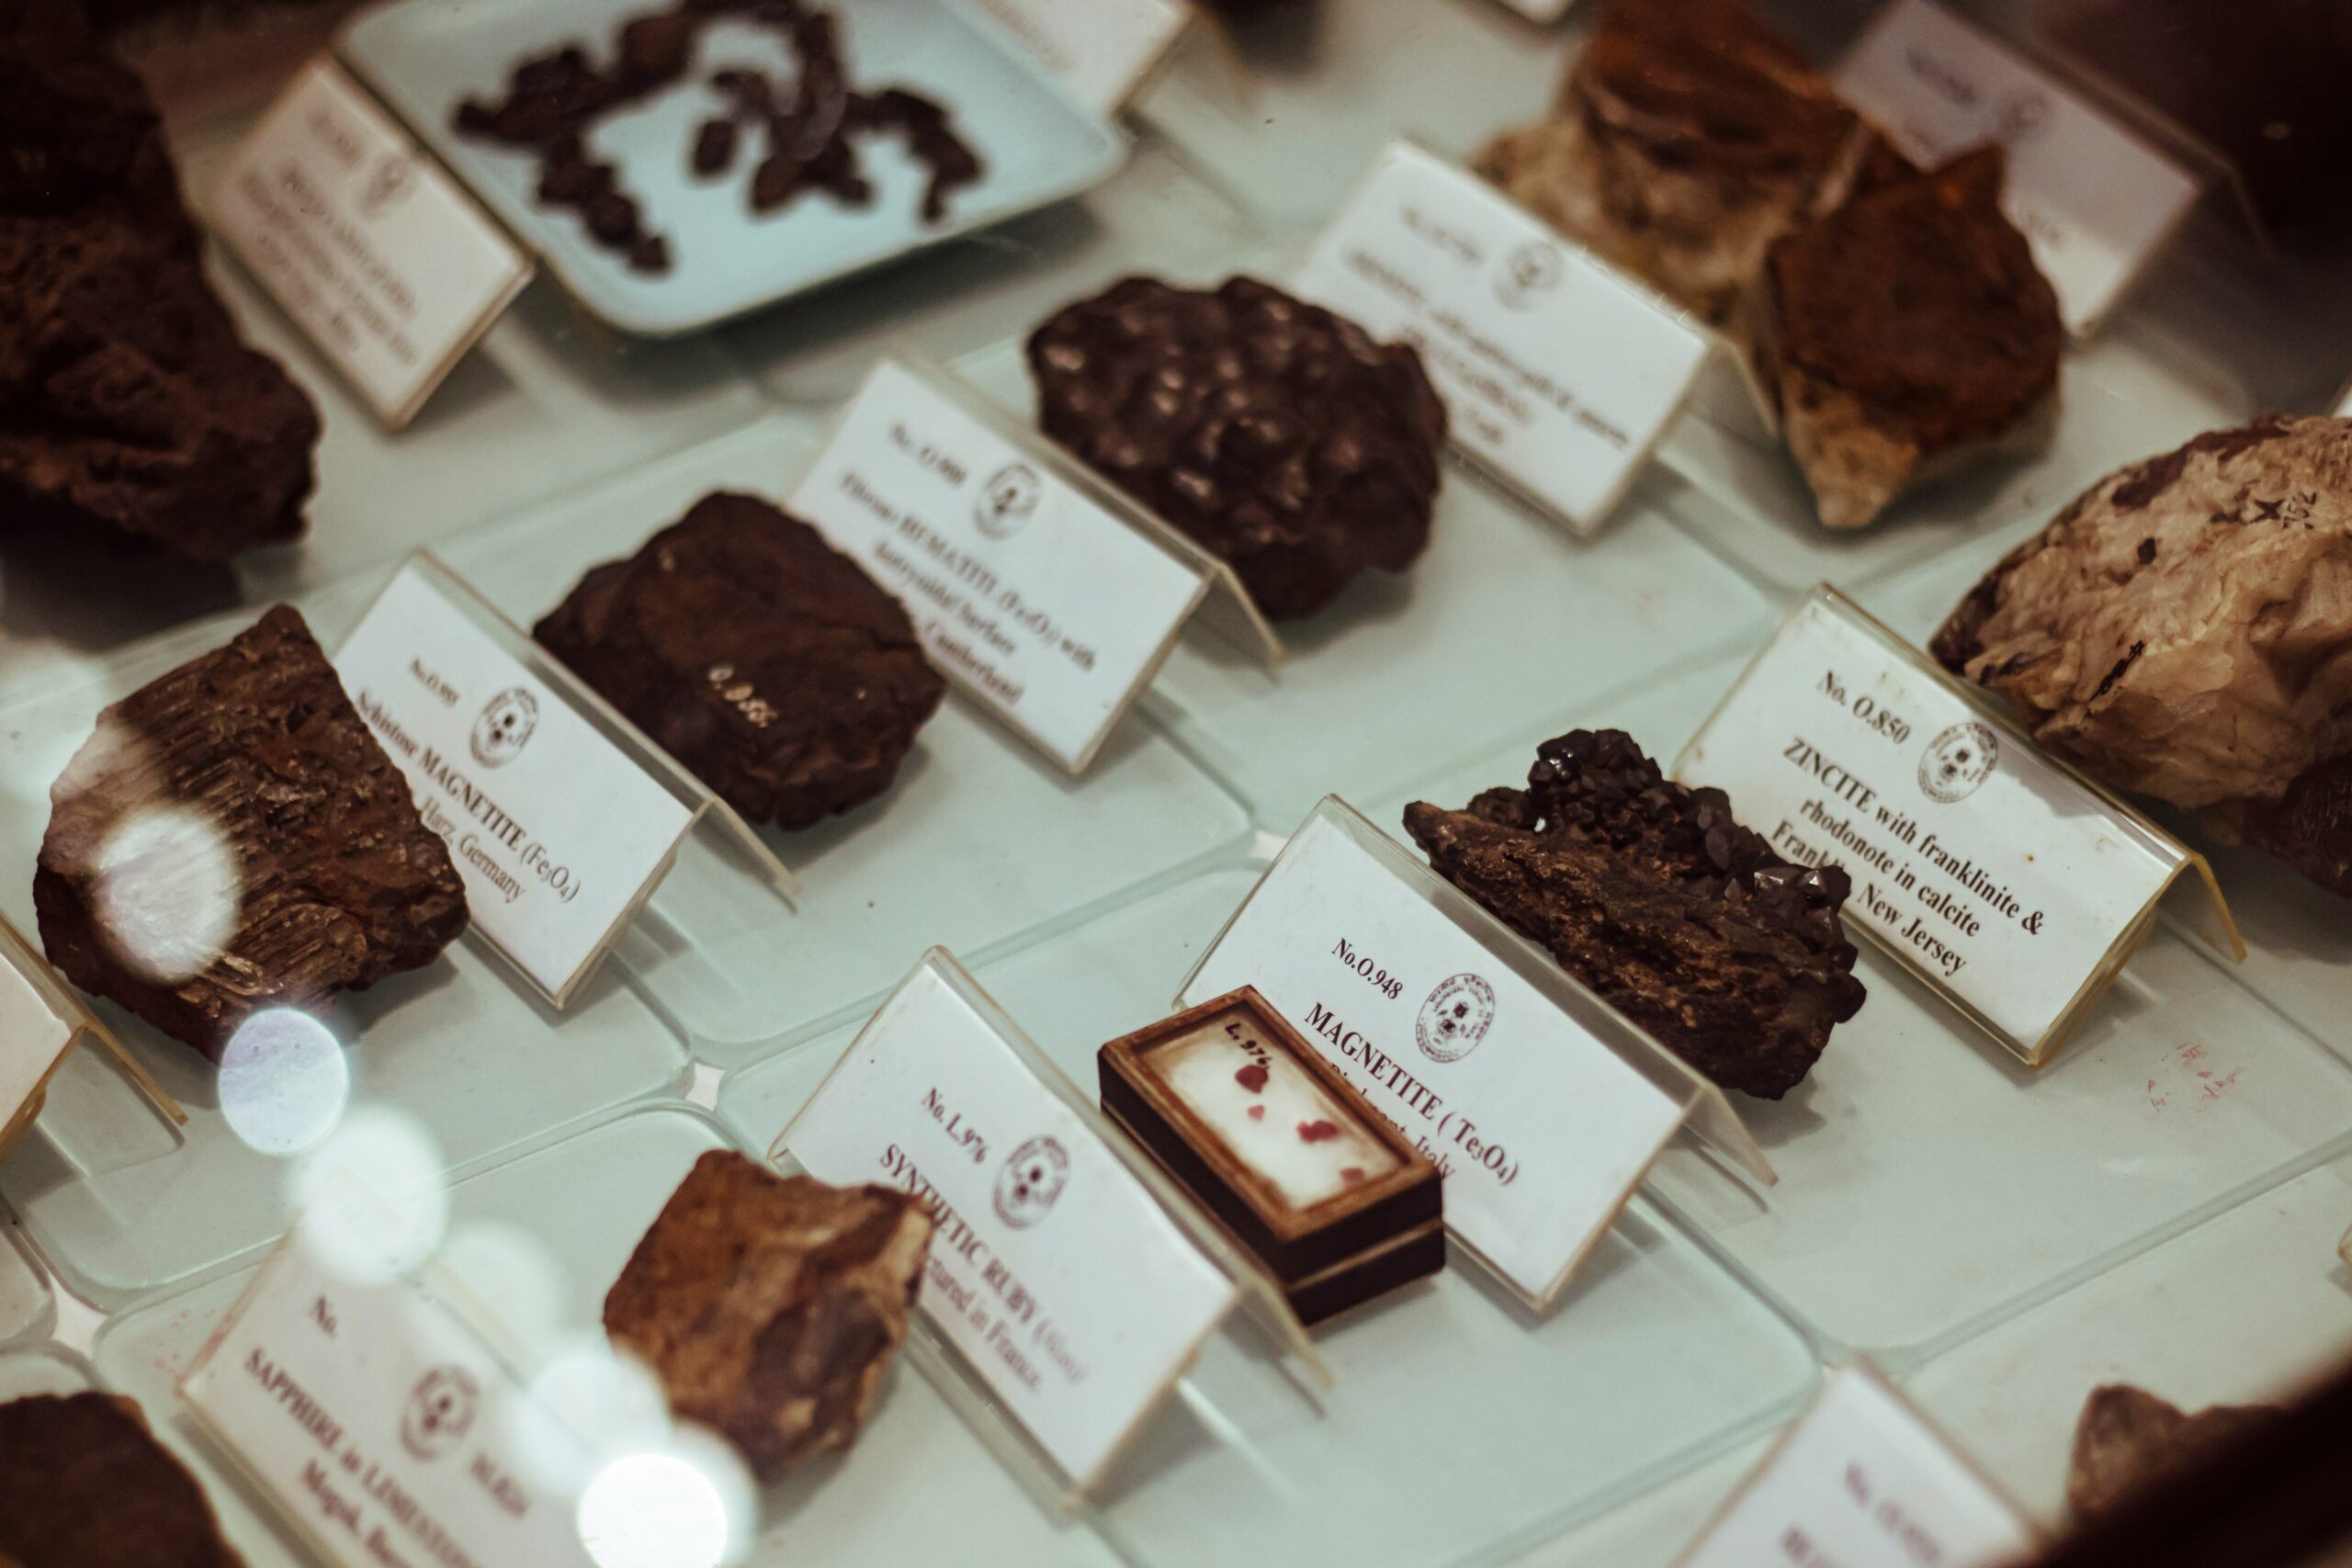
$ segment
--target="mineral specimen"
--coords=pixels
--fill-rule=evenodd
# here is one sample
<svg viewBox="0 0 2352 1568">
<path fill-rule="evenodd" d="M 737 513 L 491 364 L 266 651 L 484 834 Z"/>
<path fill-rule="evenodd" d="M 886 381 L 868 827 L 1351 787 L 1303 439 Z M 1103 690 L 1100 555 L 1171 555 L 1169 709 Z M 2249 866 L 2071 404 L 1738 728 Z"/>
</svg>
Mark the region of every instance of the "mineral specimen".
<svg viewBox="0 0 2352 1568">
<path fill-rule="evenodd" d="M 0 1563 L 9 1568 L 242 1568 L 242 1560 L 222 1538 L 218 1521 L 198 1481 L 151 1435 L 137 1404 L 96 1392 L 62 1396 L 35 1396 L 0 1404 Z"/>
<path fill-rule="evenodd" d="M 1548 949 L 1562 966 L 1713 1081 L 1748 1094 L 1778 1100 L 1802 1081 L 1826 1045 L 1832 1028 L 1857 1013 L 1866 996 L 1838 916 L 1850 885 L 1841 867 L 1807 868 L 1781 862 L 1761 836 L 1737 824 L 1723 792 L 1670 782 L 1623 731 L 1574 731 L 1542 744 L 1526 790 L 1489 789 L 1458 812 L 1419 802 L 1407 808 L 1404 824 L 1438 872 L 1510 925 Z"/>
<path fill-rule="evenodd" d="M 334 995 L 431 962 L 466 926 L 466 896 L 444 840 L 423 824 L 407 783 L 368 728 L 298 612 L 279 605 L 226 645 L 171 671 L 101 712 L 96 730 L 51 787 L 52 814 L 39 858 L 32 894 L 48 956 L 82 989 L 108 998 L 217 1061 L 240 1021 L 265 1007 L 322 1008 Z"/>
<path fill-rule="evenodd" d="M 762 1479 L 772 1479 L 815 1453 L 850 1446 L 889 1356 L 903 1343 L 933 1226 L 929 1213 L 909 1194 L 876 1184 L 839 1190 L 805 1176 L 781 1178 L 736 1153 L 704 1153 L 645 1235 L 605 1299 L 604 1324 L 616 1346 L 643 1359 L 659 1376 L 677 1416 L 711 1427 L 730 1440 Z"/>
<path fill-rule="evenodd" d="M 535 629 L 535 637 L 748 819 L 799 829 L 885 792 L 944 694 L 944 682 L 927 661 L 904 608 L 808 525 L 751 496 L 719 493 L 707 497 L 631 558 L 596 567 Z"/>
<path fill-rule="evenodd" d="M 2143 1390 L 2127 1385 L 2105 1385 L 2095 1390 L 2086 1403 L 2077 1424 L 2067 1487 L 2068 1504 L 2079 1517 L 2109 1510 L 2147 1486 L 2196 1463 L 2206 1455 L 2277 1417 L 2282 1412 L 2265 1406 L 2215 1406 L 2191 1416 Z"/>
</svg>

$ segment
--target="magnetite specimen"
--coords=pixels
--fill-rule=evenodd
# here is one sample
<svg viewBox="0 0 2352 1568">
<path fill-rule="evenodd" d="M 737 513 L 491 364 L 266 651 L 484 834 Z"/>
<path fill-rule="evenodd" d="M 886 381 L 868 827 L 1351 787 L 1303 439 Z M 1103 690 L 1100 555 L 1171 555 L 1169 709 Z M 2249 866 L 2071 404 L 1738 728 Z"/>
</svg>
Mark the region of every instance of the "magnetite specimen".
<svg viewBox="0 0 2352 1568">
<path fill-rule="evenodd" d="M 2214 1406 L 2191 1416 L 2146 1391 L 2127 1385 L 2107 1385 L 2095 1390 L 2084 1405 L 2076 1428 L 2067 1486 L 2068 1504 L 2079 1517 L 2109 1511 L 2151 1484 L 2194 1466 L 2199 1460 L 2282 1415 L 2278 1408 L 2264 1406 Z"/>
<path fill-rule="evenodd" d="M 1773 854 L 1764 838 L 1736 822 L 1724 793 L 1670 782 L 1623 731 L 1575 731 L 1542 744 L 1526 789 L 1489 789 L 1459 812 L 1417 802 L 1405 811 L 1405 825 L 1440 874 L 1512 927 L 1549 950 L 1564 967 L 1706 1077 L 1729 1089 L 1776 1100 L 1801 1082 L 1826 1045 L 1832 1028 L 1857 1013 L 1866 996 L 1838 916 L 1850 886 L 1843 868 L 1793 866 Z"/>
<path fill-rule="evenodd" d="M 642 1239 L 605 1302 L 604 1325 L 616 1346 L 643 1359 L 661 1379 L 675 1414 L 719 1431 L 764 1481 L 820 1452 L 851 1445 L 885 1366 L 903 1340 L 934 1224 L 928 1212 L 908 1193 L 879 1185 L 836 1189 L 806 1176 L 780 1177 L 737 1153 L 712 1150 L 702 1156 Z"/>
<path fill-rule="evenodd" d="M 66 0 L 21 0 L 0 7 L 0 529 L 65 535 L 123 535 L 198 560 L 221 560 L 247 547 L 295 538 L 302 531 L 319 423 L 310 401 L 272 359 L 246 348 L 202 272 L 202 243 L 182 204 L 155 114 L 138 78 L 104 51 Z"/>
<path fill-rule="evenodd" d="M 1954 610 L 1931 644 L 1946 667 L 2002 694 L 2038 742 L 2112 786 L 2201 811 L 2210 830 L 2272 851 L 2333 890 L 2352 897 L 2352 421 L 2281 418 L 2206 435 L 2103 479 L 1996 567 Z"/>
<path fill-rule="evenodd" d="M 906 610 L 809 525 L 752 496 L 720 493 L 707 497 L 631 558 L 596 567 L 535 629 L 535 637 L 749 820 L 799 829 L 885 792 L 944 694 L 944 682 L 927 661 Z"/>
<path fill-rule="evenodd" d="M 424 825 L 406 782 L 368 729 L 298 612 L 279 605 L 225 646 L 190 661 L 100 712 L 96 730 L 51 787 L 52 812 L 32 887 L 40 931 L 49 957 L 83 990 L 107 997 L 217 1061 L 239 1022 L 262 1008 L 321 1009 L 335 995 L 430 963 L 466 926 L 465 891 L 443 840 Z"/>
<path fill-rule="evenodd" d="M 1448 419 L 1414 348 L 1378 343 L 1355 323 L 1250 277 L 1233 277 L 1213 291 L 1182 289 L 1149 277 L 1128 277 L 1097 297 L 1068 306 L 1036 329 L 1027 346 L 1044 430 L 1159 516 L 1232 565 L 1261 611 L 1271 617 L 1303 617 L 1326 607 L 1362 569 L 1403 571 L 1421 554 L 1429 536 Z"/>
<path fill-rule="evenodd" d="M 136 1403 L 96 1392 L 62 1396 L 35 1396 L 0 1404 L 0 1564 L 7 1568 L 242 1568 L 243 1560 L 223 1540 L 217 1518 L 198 1482 L 152 1435 Z"/>
<path fill-rule="evenodd" d="M 2053 427 L 2064 330 L 2054 292 L 2038 268 L 2028 243 L 2001 209 L 2004 153 L 1989 146 L 1931 172 L 1891 172 L 1772 246 L 1753 299 L 1750 326 L 1759 379 L 1779 408 L 1785 438 L 1814 492 L 1821 522 L 1831 527 L 1866 526 L 1901 492 L 1996 451 L 2032 449 L 2045 444 Z"/>
<path fill-rule="evenodd" d="M 1552 118 L 1491 141 L 1475 160 L 1477 171 L 1576 242 L 1643 279 L 1692 312 L 1719 325 L 1736 326 L 1737 306 L 1770 243 L 1806 218 L 1837 205 L 1878 139 L 1818 73 L 1754 17 L 1745 0 L 1610 0 L 1587 48 L 1571 71 Z"/>
</svg>

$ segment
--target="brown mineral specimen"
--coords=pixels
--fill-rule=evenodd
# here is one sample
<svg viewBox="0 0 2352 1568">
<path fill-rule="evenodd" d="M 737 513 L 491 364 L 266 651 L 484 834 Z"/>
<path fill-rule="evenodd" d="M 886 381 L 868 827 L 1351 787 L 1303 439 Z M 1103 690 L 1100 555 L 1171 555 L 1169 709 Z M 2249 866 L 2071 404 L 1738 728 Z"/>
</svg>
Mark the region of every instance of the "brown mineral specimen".
<svg viewBox="0 0 2352 1568">
<path fill-rule="evenodd" d="M 1759 378 L 1778 405 L 1786 439 L 1815 493 L 1820 521 L 1831 527 L 1866 526 L 1903 491 L 1999 450 L 2030 450 L 2045 445 L 2054 425 L 2059 366 L 2066 337 L 2054 293 L 2000 205 L 2005 154 L 1989 146 L 1931 172 L 1892 175 L 1772 246 L 1753 300 L 1751 327 Z"/>
<path fill-rule="evenodd" d="M 1067 307 L 1036 329 L 1027 349 L 1045 432 L 1205 548 L 1230 562 L 1262 612 L 1272 618 L 1317 613 L 1364 567 L 1399 573 L 1420 556 L 1429 536 L 1448 418 L 1414 348 L 1377 343 L 1357 324 L 1253 279 L 1235 276 L 1215 291 L 1185 290 L 1148 277 L 1127 277 L 1100 296 Z"/>
<path fill-rule="evenodd" d="M 704 1153 L 642 1239 L 605 1302 L 604 1325 L 617 1346 L 644 1359 L 660 1378 L 677 1416 L 716 1428 L 739 1450 L 759 1477 L 769 1481 L 813 1454 L 851 1445 L 888 1357 L 903 1343 L 934 1224 L 910 1195 L 878 1184 L 839 1190 L 805 1176 L 781 1178 L 732 1151 Z"/>
<path fill-rule="evenodd" d="M 2038 741 L 2109 784 L 2201 811 L 2212 831 L 2269 850 L 2339 893 L 2352 895 L 2352 807 L 2347 798 L 2352 752 L 2352 421 L 2305 417 L 2212 433 L 2103 479 L 2002 561 L 1958 605 L 1931 644 L 1946 667 L 2002 694 Z"/>
<path fill-rule="evenodd" d="M 1735 326 L 1740 299 L 1773 240 L 1841 199 L 1877 138 L 1815 71 L 1753 16 L 1746 0 L 1610 0 L 1550 118 L 1495 140 L 1476 158 L 1477 171 L 1575 242 L 1643 279 L 1689 310 L 1719 325 Z"/>
<path fill-rule="evenodd" d="M 927 661 L 904 608 L 810 526 L 753 496 L 711 494 L 629 558 L 596 567 L 535 629 L 535 637 L 749 820 L 799 829 L 884 793 L 943 696 L 945 683 Z"/>
<path fill-rule="evenodd" d="M 51 787 L 52 812 L 32 890 L 47 954 L 81 988 L 110 998 L 217 1061 L 239 1022 L 262 1008 L 322 1009 L 334 995 L 429 963 L 465 929 L 466 894 L 442 839 L 424 826 L 407 783 L 373 737 L 298 612 L 279 605 L 228 644 L 164 675 L 101 712 L 96 730 Z"/>
<path fill-rule="evenodd" d="M 95 1392 L 62 1396 L 35 1396 L 0 1404 L 0 1568 L 242 1568 L 243 1560 L 222 1538 L 218 1521 L 198 1483 L 153 1437 L 136 1403 Z"/>
<path fill-rule="evenodd" d="M 2282 1414 L 2269 1406 L 2216 1406 L 2191 1416 L 2145 1391 L 2128 1385 L 2105 1385 L 2095 1390 L 2085 1404 L 2076 1429 L 2067 1487 L 2068 1504 L 2079 1517 L 2108 1511 L 2147 1486 L 2181 1471 Z"/>
<path fill-rule="evenodd" d="M 1458 812 L 1419 802 L 1408 807 L 1404 823 L 1437 871 L 1507 923 L 1548 949 L 1562 966 L 1713 1081 L 1749 1094 L 1776 1100 L 1801 1082 L 1826 1045 L 1832 1028 L 1856 1014 L 1866 997 L 1838 914 L 1850 888 L 1843 868 L 1792 866 L 1772 854 L 1764 838 L 1736 823 L 1720 789 L 1690 789 L 1668 780 L 1623 731 L 1575 731 L 1542 744 L 1525 790 L 1487 790 Z"/>
<path fill-rule="evenodd" d="M 203 275 L 201 242 L 182 204 L 154 112 L 137 77 L 112 60 L 62 0 L 24 0 L 0 7 L 0 527 L 66 535 L 109 531 L 198 560 L 221 560 L 244 548 L 295 538 L 301 531 L 320 424 L 309 400 L 272 359 L 246 348 Z"/>
</svg>

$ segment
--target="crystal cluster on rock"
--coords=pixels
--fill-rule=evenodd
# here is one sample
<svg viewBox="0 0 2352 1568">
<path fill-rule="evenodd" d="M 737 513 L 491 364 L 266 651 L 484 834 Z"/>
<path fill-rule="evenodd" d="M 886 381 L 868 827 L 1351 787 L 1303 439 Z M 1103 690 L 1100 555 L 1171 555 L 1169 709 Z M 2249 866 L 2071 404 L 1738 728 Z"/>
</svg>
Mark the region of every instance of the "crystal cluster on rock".
<svg viewBox="0 0 2352 1568">
<path fill-rule="evenodd" d="M 2111 786 L 2200 811 L 2211 831 L 2270 851 L 2335 892 L 2352 897 L 2352 420 L 2275 419 L 2208 434 L 2104 479 L 1997 564 L 1958 605 L 1933 639 L 1932 651 L 1947 668 L 1999 694 L 2039 743 Z"/>
<path fill-rule="evenodd" d="M 1059 311 L 1032 333 L 1027 351 L 1044 431 L 1172 525 L 1231 564 L 1261 611 L 1274 618 L 1307 616 L 1328 606 L 1349 581 L 1366 567 L 1399 573 L 1418 559 L 1429 539 L 1447 416 L 1414 348 L 1378 343 L 1355 323 L 1251 278 L 1234 276 L 1215 290 L 1192 290 L 1138 276 Z"/>
<path fill-rule="evenodd" d="M 9 1568 L 243 1568 L 243 1559 L 227 1543 L 202 1488 L 183 1465 L 153 1437 L 136 1403 L 94 1392 L 28 1397 L 0 1404 L 0 1564 Z"/>
<path fill-rule="evenodd" d="M 2077 1421 L 2067 1485 L 2068 1503 L 2078 1518 L 2104 1513 L 2272 1420 L 2282 1413 L 2268 1406 L 2213 1406 L 2192 1416 L 2143 1389 L 2116 1383 L 2099 1387 L 2089 1396 Z"/>
<path fill-rule="evenodd" d="M 239 1022 L 263 1008 L 322 1009 L 334 996 L 431 963 L 467 925 L 466 894 L 444 840 L 424 824 L 406 781 L 371 733 L 300 614 L 279 605 L 227 644 L 162 676 L 100 713 L 95 732 L 51 786 L 52 815 L 39 856 L 32 894 L 48 957 L 83 990 L 113 999 L 167 1034 L 218 1060 Z"/>
<path fill-rule="evenodd" d="M 1418 802 L 1406 809 L 1405 825 L 1438 873 L 1516 930 L 1547 949 L 1565 968 L 1710 1079 L 1743 1093 L 1778 1100 L 1802 1081 L 1826 1047 L 1834 1026 L 1855 1016 L 1866 997 L 1839 915 L 1851 886 L 1842 867 L 1804 867 L 1780 860 L 1761 836 L 1739 825 L 1723 791 L 1675 784 L 1622 730 L 1577 731 L 1544 742 L 1524 789 L 1488 789 L 1459 811 Z"/>
<path fill-rule="evenodd" d="M 617 1347 L 642 1359 L 659 1377 L 676 1415 L 720 1432 L 764 1481 L 808 1458 L 852 1444 L 888 1360 L 903 1343 L 934 1224 L 928 1212 L 909 1193 L 879 1185 L 836 1189 L 806 1176 L 780 1177 L 737 1153 L 712 1150 L 700 1157 L 636 1248 L 605 1303 L 604 1325 Z"/>
<path fill-rule="evenodd" d="M 155 113 L 139 79 L 97 44 L 70 0 L 23 0 L 0 9 L 0 530 L 131 538 L 197 560 L 219 561 L 249 547 L 293 539 L 302 532 L 320 423 L 309 399 L 271 358 L 247 348 L 204 276 L 202 241 L 183 205 Z"/>
<path fill-rule="evenodd" d="M 926 660 L 906 610 L 847 557 L 834 550 L 812 526 L 752 496 L 715 492 L 629 558 L 595 567 L 533 631 L 537 639 L 747 819 L 798 829 L 884 793 L 944 694 L 944 682 Z"/>
</svg>

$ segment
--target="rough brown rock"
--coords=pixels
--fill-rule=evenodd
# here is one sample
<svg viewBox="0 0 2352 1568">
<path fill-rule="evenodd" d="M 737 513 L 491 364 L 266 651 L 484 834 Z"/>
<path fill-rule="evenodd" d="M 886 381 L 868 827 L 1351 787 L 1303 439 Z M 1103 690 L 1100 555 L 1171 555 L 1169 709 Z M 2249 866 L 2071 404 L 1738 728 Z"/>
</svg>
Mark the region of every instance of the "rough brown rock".
<svg viewBox="0 0 2352 1568">
<path fill-rule="evenodd" d="M 933 1226 L 929 1213 L 907 1193 L 878 1185 L 837 1190 L 807 1176 L 782 1178 L 736 1153 L 712 1150 L 702 1156 L 639 1244 L 606 1298 L 603 1321 L 616 1345 L 642 1358 L 659 1376 L 678 1416 L 710 1427 L 728 1438 L 763 1481 L 820 1452 L 849 1447 L 890 1355 L 903 1343 Z"/>
<path fill-rule="evenodd" d="M 927 661 L 904 608 L 811 527 L 753 496 L 711 494 L 629 558 L 597 567 L 534 629 L 537 639 L 748 819 L 798 829 L 884 793 L 944 694 L 944 682 Z"/>
<path fill-rule="evenodd" d="M 0 1404 L 0 1568 L 242 1568 L 243 1560 L 223 1539 L 216 1517 L 198 1481 L 152 1437 L 137 1404 L 96 1392 L 62 1396 L 35 1396 Z"/>
<path fill-rule="evenodd" d="M 265 1007 L 322 1008 L 334 995 L 429 963 L 465 929 L 466 894 L 442 839 L 424 826 L 406 782 L 367 728 L 299 613 L 280 605 L 222 648 L 195 659 L 100 712 L 96 730 L 51 787 L 52 812 L 32 888 L 41 935 L 50 958 L 83 990 L 112 998 L 169 1035 L 217 1060 L 240 1021 Z M 217 949 L 196 935 L 210 926 L 221 934 Z"/>
<path fill-rule="evenodd" d="M 1718 325 L 1736 326 L 1738 304 L 1774 239 L 1840 200 L 1878 139 L 1815 69 L 1755 17 L 1745 0 L 1610 0 L 1550 118 L 1495 139 L 1475 159 L 1477 171 L 1575 242 L 1643 279 L 1687 310 Z"/>
<path fill-rule="evenodd" d="M 221 560 L 246 547 L 295 538 L 301 532 L 319 423 L 310 401 L 272 359 L 246 348 L 201 272 L 201 243 L 182 205 L 153 110 L 138 79 L 96 43 L 71 6 L 55 0 L 26 0 L 19 10 L 0 9 L 0 516 L 9 529 L 120 533 L 198 560 Z"/>
<path fill-rule="evenodd" d="M 2086 1403 L 2076 1428 L 2067 1487 L 2068 1503 L 2077 1517 L 2089 1517 L 2113 1508 L 2147 1486 L 2180 1472 L 2283 1413 L 2268 1406 L 2214 1406 L 2192 1416 L 2145 1391 L 2128 1385 L 2105 1385 L 2094 1391 Z"/>
<path fill-rule="evenodd" d="M 1728 1089 L 1776 1100 L 1801 1082 L 1825 1048 L 1833 1027 L 1855 1015 L 1866 997 L 1838 915 L 1850 886 L 1842 867 L 1803 868 L 1779 860 L 1763 838 L 1736 822 L 1724 792 L 1671 783 L 1623 731 L 1575 731 L 1542 744 L 1526 790 L 1489 789 L 1458 812 L 1419 802 L 1408 807 L 1404 823 L 1437 871 L 1497 916 L 1550 951 L 1561 964 L 1703 1075 Z"/>
<path fill-rule="evenodd" d="M 1892 173 L 1772 245 L 1753 299 L 1751 327 L 1759 379 L 1778 405 L 1786 440 L 1815 494 L 1820 521 L 1831 527 L 1866 526 L 1902 491 L 1996 452 L 2038 449 L 2052 434 L 2065 333 L 2054 293 L 2000 205 L 2005 154 L 1991 146 L 1958 158 L 1938 171 Z"/>
<path fill-rule="evenodd" d="M 1377 344 L 1357 324 L 1253 279 L 1235 276 L 1215 291 L 1185 290 L 1148 277 L 1132 277 L 1057 313 L 1032 334 L 1027 350 L 1046 433 L 1232 567 L 1266 615 L 1305 617 L 1328 606 L 1348 581 L 1367 567 L 1397 573 L 1408 568 L 1427 545 L 1447 426 L 1445 410 L 1412 347 Z"/>
<path fill-rule="evenodd" d="M 1941 663 L 2003 695 L 2038 742 L 2112 786 L 2203 811 L 2211 829 L 2267 848 L 2336 891 L 2352 895 L 2352 822 L 2347 821 L 2347 757 L 2352 757 L 2352 421 L 2308 417 L 2212 433 L 2103 479 L 2006 558 L 1958 605 L 1931 643 Z"/>
</svg>

